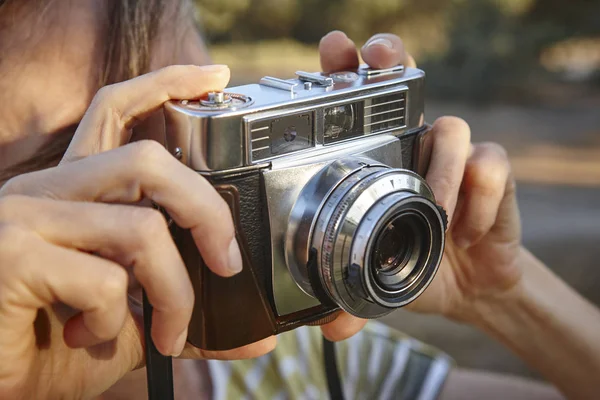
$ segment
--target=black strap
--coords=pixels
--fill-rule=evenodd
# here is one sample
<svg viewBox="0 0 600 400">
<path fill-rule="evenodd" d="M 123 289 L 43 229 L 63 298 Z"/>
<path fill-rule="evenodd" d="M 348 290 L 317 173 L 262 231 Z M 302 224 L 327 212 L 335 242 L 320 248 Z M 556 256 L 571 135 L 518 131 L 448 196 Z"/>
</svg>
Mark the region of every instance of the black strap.
<svg viewBox="0 0 600 400">
<path fill-rule="evenodd" d="M 145 291 L 143 293 L 143 310 L 144 324 L 145 346 L 146 362 L 147 378 L 148 400 L 174 400 L 173 374 L 172 365 L 172 358 L 161 354 L 156 348 L 152 340 L 151 334 L 152 316 L 152 307 L 147 298 Z"/>
<path fill-rule="evenodd" d="M 333 400 L 343 400 L 344 396 L 342 390 L 341 381 L 338 369 L 335 348 L 335 343 L 332 342 L 323 337 L 323 350 L 325 371 L 330 397 Z"/>
</svg>

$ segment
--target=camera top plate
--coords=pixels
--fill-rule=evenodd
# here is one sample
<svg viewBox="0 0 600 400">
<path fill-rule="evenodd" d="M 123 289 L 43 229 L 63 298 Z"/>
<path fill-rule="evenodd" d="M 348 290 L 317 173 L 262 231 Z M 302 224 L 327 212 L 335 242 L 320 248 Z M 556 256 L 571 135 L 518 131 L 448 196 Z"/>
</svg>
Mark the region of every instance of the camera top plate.
<svg viewBox="0 0 600 400">
<path fill-rule="evenodd" d="M 296 77 L 291 79 L 284 79 L 268 76 L 263 77 L 258 84 L 250 84 L 225 89 L 223 93 L 210 93 L 197 100 L 176 100 L 169 102 L 168 106 L 176 109 L 180 112 L 189 113 L 196 116 L 203 116 L 217 118 L 223 114 L 256 112 L 279 107 L 305 103 L 311 100 L 342 96 L 349 96 L 353 93 L 372 88 L 382 88 L 398 84 L 403 81 L 422 77 L 423 72 L 413 68 L 406 68 L 402 65 L 386 69 L 375 69 L 363 64 L 358 69 L 328 73 L 318 72 L 312 73 L 301 71 L 296 71 Z M 226 104 L 220 103 L 211 104 L 207 99 L 223 95 L 227 98 L 242 99 L 238 101 L 233 101 Z"/>
<path fill-rule="evenodd" d="M 223 92 L 209 93 L 197 100 L 173 100 L 165 104 L 167 136 L 167 148 L 183 162 L 195 170 L 209 174 L 222 173 L 235 169 L 255 168 L 257 164 L 268 164 L 272 159 L 284 157 L 292 153 L 306 153 L 327 146 L 376 134 L 391 133 L 398 135 L 415 129 L 423 125 L 424 97 L 424 72 L 418 69 L 399 66 L 387 69 L 374 69 L 364 65 L 356 69 L 331 73 L 298 71 L 295 78 L 286 80 L 267 76 L 262 78 L 259 83 L 227 88 Z M 354 108 L 347 111 L 353 121 L 343 121 L 343 106 Z M 338 131 L 346 128 L 350 131 L 345 135 L 338 135 Z M 396 101 L 395 109 L 384 105 Z M 392 120 L 398 123 L 386 123 Z"/>
</svg>

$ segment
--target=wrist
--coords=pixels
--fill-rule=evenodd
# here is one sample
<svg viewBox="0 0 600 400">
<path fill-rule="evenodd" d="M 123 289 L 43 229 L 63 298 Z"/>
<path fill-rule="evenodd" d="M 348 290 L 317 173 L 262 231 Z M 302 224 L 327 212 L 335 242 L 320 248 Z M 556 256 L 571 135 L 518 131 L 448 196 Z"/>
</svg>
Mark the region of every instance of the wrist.
<svg viewBox="0 0 600 400">
<path fill-rule="evenodd" d="M 505 345 L 534 369 L 555 385 L 570 398 L 577 399 L 595 398 L 600 389 L 596 373 L 600 370 L 600 344 L 597 339 L 597 333 L 600 329 L 600 314 L 597 308 L 577 293 L 525 249 L 521 248 L 517 260 L 523 274 L 512 288 L 496 295 L 483 297 L 474 300 L 467 313 L 463 313 L 463 321 L 479 328 Z"/>
</svg>

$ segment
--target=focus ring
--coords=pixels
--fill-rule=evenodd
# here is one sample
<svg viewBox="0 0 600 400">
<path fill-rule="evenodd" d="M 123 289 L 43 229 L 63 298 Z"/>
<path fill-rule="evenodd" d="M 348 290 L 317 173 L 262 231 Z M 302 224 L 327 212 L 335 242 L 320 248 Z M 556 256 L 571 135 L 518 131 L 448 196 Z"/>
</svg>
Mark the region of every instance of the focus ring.
<svg viewBox="0 0 600 400">
<path fill-rule="evenodd" d="M 311 285 L 321 284 L 325 292 L 343 309 L 353 315 L 363 318 L 373 318 L 385 315 L 403 304 L 381 301 L 373 297 L 373 291 L 369 289 L 365 279 L 369 279 L 364 269 L 365 265 L 364 256 L 359 260 L 354 250 L 354 241 L 359 240 L 366 244 L 374 233 L 370 229 L 358 231 L 359 226 L 366 224 L 374 226 L 381 221 L 364 221 L 369 218 L 369 210 L 377 204 L 385 203 L 385 198 L 397 193 L 410 198 L 420 199 L 433 206 L 438 215 L 432 192 L 423 179 L 412 171 L 379 167 L 366 167 L 350 175 L 333 190 L 321 209 L 317 218 L 311 241 L 313 249 L 317 249 L 318 253 L 313 268 L 317 269 L 320 282 L 311 281 Z M 394 209 L 399 206 L 398 200 L 389 201 L 389 208 Z M 428 278 L 437 270 L 437 264 L 429 268 Z M 411 290 L 407 296 L 402 296 L 401 303 L 410 298 Z M 432 223 L 441 225 L 441 219 L 436 217 Z M 443 238 L 435 246 L 443 246 Z M 419 284 L 417 289 L 422 289 L 424 285 Z"/>
</svg>

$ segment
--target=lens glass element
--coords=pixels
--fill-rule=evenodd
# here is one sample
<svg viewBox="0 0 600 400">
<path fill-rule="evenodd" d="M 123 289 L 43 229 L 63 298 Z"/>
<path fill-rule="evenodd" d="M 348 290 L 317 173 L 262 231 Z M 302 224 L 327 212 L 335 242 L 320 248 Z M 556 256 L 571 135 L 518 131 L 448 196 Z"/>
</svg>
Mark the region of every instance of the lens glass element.
<svg viewBox="0 0 600 400">
<path fill-rule="evenodd" d="M 386 273 L 402 268 L 406 265 L 407 257 L 412 249 L 414 241 L 408 226 L 401 221 L 397 220 L 388 224 L 378 238 L 375 250 L 374 268 L 379 272 Z"/>
<path fill-rule="evenodd" d="M 442 209 L 436 204 L 431 189 L 419 175 L 411 171 L 361 163 L 371 161 L 363 158 L 352 158 L 345 162 L 334 162 L 335 169 L 328 166 L 318 178 L 318 186 L 330 190 L 331 185 L 321 185 L 325 178 L 333 177 L 332 181 L 337 182 L 345 167 L 346 175 L 320 203 L 321 208 L 304 206 L 297 218 L 307 221 L 302 231 L 310 235 L 306 249 L 307 258 L 299 261 L 298 265 L 306 265 L 306 276 L 311 292 L 322 304 L 338 306 L 347 312 L 360 318 L 374 318 L 385 315 L 397 308 L 408 304 L 420 295 L 430 283 L 438 268 L 444 248 L 445 220 Z M 315 218 L 302 218 L 308 211 L 314 209 Z M 304 199 L 312 198 L 311 193 L 300 195 Z M 339 175 L 335 176 L 331 172 L 337 172 L 337 163 L 340 167 Z"/>
<path fill-rule="evenodd" d="M 414 273 L 421 269 L 427 257 L 428 242 L 430 238 L 429 228 L 425 219 L 419 213 L 408 211 L 399 214 L 391 218 L 377 236 L 373 250 L 370 265 L 377 284 L 385 291 L 394 291 L 399 290 L 410 283 L 414 277 Z"/>
</svg>

